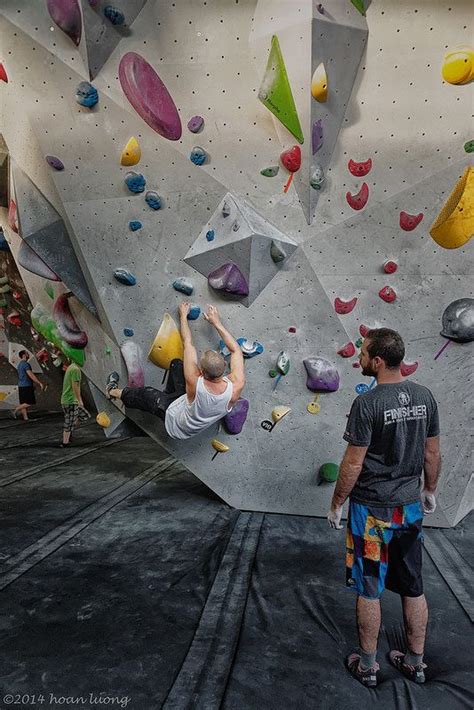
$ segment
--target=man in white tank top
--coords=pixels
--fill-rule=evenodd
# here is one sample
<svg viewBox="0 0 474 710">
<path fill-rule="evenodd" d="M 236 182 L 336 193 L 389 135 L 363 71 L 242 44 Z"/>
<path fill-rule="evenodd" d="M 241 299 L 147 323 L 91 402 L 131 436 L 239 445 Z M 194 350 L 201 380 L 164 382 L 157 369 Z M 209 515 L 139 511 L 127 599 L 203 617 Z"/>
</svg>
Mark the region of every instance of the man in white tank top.
<svg viewBox="0 0 474 710">
<path fill-rule="evenodd" d="M 239 398 L 245 384 L 244 362 L 242 352 L 236 340 L 222 324 L 217 308 L 210 305 L 204 317 L 214 327 L 230 353 L 230 374 L 224 377 L 226 362 L 222 354 L 214 350 L 208 350 L 198 359 L 187 317 L 191 304 L 184 301 L 179 308 L 181 334 L 184 346 L 184 360 L 174 360 L 171 364 L 167 386 L 164 392 L 151 387 L 118 389 L 119 374 L 114 372 L 109 375 L 106 387 L 109 397 L 113 399 L 121 399 L 126 407 L 139 409 L 156 415 L 164 419 L 166 431 L 172 439 L 187 439 L 210 427 L 229 413 Z"/>
</svg>

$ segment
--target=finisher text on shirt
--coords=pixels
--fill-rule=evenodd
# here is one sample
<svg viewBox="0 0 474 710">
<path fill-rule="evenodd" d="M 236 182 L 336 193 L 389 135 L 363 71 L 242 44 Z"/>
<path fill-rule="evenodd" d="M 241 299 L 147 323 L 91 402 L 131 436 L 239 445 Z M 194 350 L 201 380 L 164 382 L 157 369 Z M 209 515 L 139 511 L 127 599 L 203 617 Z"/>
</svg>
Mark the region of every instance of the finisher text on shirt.
<svg viewBox="0 0 474 710">
<path fill-rule="evenodd" d="M 427 409 L 426 405 L 417 405 L 409 407 L 401 407 L 393 409 L 384 410 L 384 424 L 386 425 L 395 423 L 399 421 L 409 421 L 419 419 L 425 419 L 427 416 Z"/>
</svg>

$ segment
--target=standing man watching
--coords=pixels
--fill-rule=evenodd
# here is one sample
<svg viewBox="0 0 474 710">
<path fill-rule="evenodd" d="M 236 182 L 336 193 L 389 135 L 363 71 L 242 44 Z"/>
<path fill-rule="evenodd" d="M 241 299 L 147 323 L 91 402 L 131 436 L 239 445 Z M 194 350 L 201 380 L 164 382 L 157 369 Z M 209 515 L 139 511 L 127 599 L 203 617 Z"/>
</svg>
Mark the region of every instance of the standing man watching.
<svg viewBox="0 0 474 710">
<path fill-rule="evenodd" d="M 60 446 L 62 448 L 69 446 L 72 432 L 78 421 L 83 422 L 89 419 L 90 415 L 84 407 L 81 392 L 81 380 L 82 374 L 80 366 L 68 358 L 66 360 L 68 366 L 64 374 L 61 402 L 64 414 L 63 437 Z"/>
<path fill-rule="evenodd" d="M 376 377 L 377 387 L 357 397 L 352 406 L 344 436 L 348 444 L 341 466 L 328 517 L 331 527 L 341 529 L 342 506 L 349 496 L 346 544 L 346 584 L 358 593 L 356 611 L 360 650 L 349 655 L 346 661 L 349 672 L 365 686 L 376 687 L 379 666 L 376 660 L 377 644 L 381 621 L 380 599 L 385 587 L 401 596 L 408 650 L 405 654 L 399 649 L 390 651 L 389 660 L 400 672 L 415 682 L 423 683 L 425 679 L 423 658 L 428 612 L 422 581 L 422 527 L 423 513 L 433 513 L 436 507 L 435 492 L 440 472 L 439 425 L 437 405 L 431 392 L 425 387 L 403 379 L 399 368 L 405 353 L 404 341 L 397 332 L 386 328 L 370 330 L 363 341 L 359 358 L 363 375 Z"/>
<path fill-rule="evenodd" d="M 18 382 L 19 404 L 13 412 L 13 417 L 16 418 L 17 413 L 21 412 L 24 421 L 28 421 L 28 409 L 36 403 L 34 387 L 35 383 L 40 386 L 41 390 L 45 388 L 43 384 L 36 376 L 33 372 L 31 366 L 28 361 L 30 356 L 27 350 L 22 350 L 18 353 L 20 360 L 16 368 L 18 373 Z"/>
</svg>

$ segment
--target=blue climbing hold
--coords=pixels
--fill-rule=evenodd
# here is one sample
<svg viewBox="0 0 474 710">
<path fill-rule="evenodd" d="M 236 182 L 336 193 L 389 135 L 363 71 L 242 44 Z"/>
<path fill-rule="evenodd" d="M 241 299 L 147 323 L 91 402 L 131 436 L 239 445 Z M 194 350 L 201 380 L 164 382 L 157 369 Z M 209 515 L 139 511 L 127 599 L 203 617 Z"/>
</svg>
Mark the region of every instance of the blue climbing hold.
<svg viewBox="0 0 474 710">
<path fill-rule="evenodd" d="M 98 103 L 99 98 L 97 90 L 93 85 L 86 81 L 82 81 L 77 87 L 76 92 L 76 101 L 81 105 L 86 107 L 91 108 Z"/>
<path fill-rule="evenodd" d="M 192 150 L 190 155 L 190 159 L 193 164 L 200 166 L 205 163 L 207 158 L 207 154 L 205 150 L 199 146 L 195 146 Z"/>
<path fill-rule="evenodd" d="M 140 221 L 136 220 L 133 220 L 129 222 L 129 227 L 132 232 L 136 231 L 142 228 L 142 224 Z"/>
<path fill-rule="evenodd" d="M 9 245 L 6 239 L 2 228 L 0 226 L 0 251 L 8 252 L 10 249 Z"/>
<path fill-rule="evenodd" d="M 355 390 L 357 394 L 362 394 L 368 391 L 369 389 L 368 385 L 367 385 L 364 383 L 360 383 L 356 385 Z"/>
<path fill-rule="evenodd" d="M 140 193 L 144 191 L 146 183 L 145 177 L 141 174 L 131 171 L 126 173 L 124 180 L 129 191 L 133 193 Z"/>
<path fill-rule="evenodd" d="M 128 337 L 132 337 L 134 336 L 134 332 L 133 329 L 127 327 L 123 329 L 123 332 L 124 336 Z"/>
<path fill-rule="evenodd" d="M 188 314 L 187 317 L 188 320 L 194 320 L 198 319 L 201 313 L 201 311 L 200 307 L 196 304 L 192 304 Z"/>
<path fill-rule="evenodd" d="M 207 231 L 206 236 L 207 241 L 210 242 L 214 240 L 215 236 L 215 231 L 212 229 Z"/>
<path fill-rule="evenodd" d="M 241 337 L 236 340 L 238 344 L 241 349 L 243 355 L 245 359 L 250 359 L 264 352 L 264 347 L 257 341 L 249 341 L 246 337 Z M 230 352 L 222 339 L 221 341 L 220 339 L 218 348 L 224 357 L 228 357 L 230 354 Z"/>
<path fill-rule="evenodd" d="M 136 278 L 131 272 L 123 268 L 119 268 L 114 270 L 113 274 L 117 281 L 125 285 L 132 286 L 136 284 Z"/>
<path fill-rule="evenodd" d="M 112 6 L 108 5 L 104 8 L 104 16 L 114 25 L 118 26 L 123 25 L 125 21 L 125 17 L 123 13 L 118 9 Z"/>
<path fill-rule="evenodd" d="M 154 210 L 159 210 L 162 206 L 161 198 L 156 191 L 147 191 L 145 196 L 145 200 L 149 207 Z"/>
<path fill-rule="evenodd" d="M 172 285 L 174 289 L 178 291 L 183 293 L 188 296 L 192 294 L 194 289 L 193 290 L 193 285 L 189 280 L 184 277 L 180 277 L 174 281 Z"/>
</svg>

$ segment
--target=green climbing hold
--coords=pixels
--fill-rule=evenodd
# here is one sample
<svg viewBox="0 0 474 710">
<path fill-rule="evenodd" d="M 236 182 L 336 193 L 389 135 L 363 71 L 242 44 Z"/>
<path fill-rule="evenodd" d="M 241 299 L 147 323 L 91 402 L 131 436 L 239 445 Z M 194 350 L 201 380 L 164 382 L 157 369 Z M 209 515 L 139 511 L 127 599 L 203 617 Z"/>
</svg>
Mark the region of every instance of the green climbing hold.
<svg viewBox="0 0 474 710">
<path fill-rule="evenodd" d="M 274 177 L 278 174 L 279 170 L 279 166 L 270 166 L 270 167 L 262 169 L 260 172 L 262 176 L 269 177 Z"/>
<path fill-rule="evenodd" d="M 474 152 L 474 139 L 469 141 L 468 141 L 464 144 L 464 148 L 465 152 L 470 153 Z"/>
<path fill-rule="evenodd" d="M 110 355 L 111 353 L 111 349 L 107 344 L 105 347 L 105 354 Z"/>
<path fill-rule="evenodd" d="M 351 0 L 352 3 L 360 13 L 364 16 L 365 16 L 365 9 L 363 0 Z"/>
<path fill-rule="evenodd" d="M 320 480 L 327 482 L 333 483 L 338 479 L 339 471 L 339 466 L 334 463 L 324 463 L 319 470 L 319 474 Z"/>
<path fill-rule="evenodd" d="M 287 128 L 301 145 L 305 141 L 295 104 L 277 35 L 272 35 L 271 48 L 266 69 L 258 94 L 259 99 L 281 122 Z"/>
<path fill-rule="evenodd" d="M 47 281 L 44 286 L 44 289 L 48 296 L 52 299 L 54 299 L 54 291 L 52 286 L 50 282 L 48 281 Z"/>
<path fill-rule="evenodd" d="M 359 348 L 361 347 L 363 340 L 363 338 L 359 338 L 355 343 L 356 347 Z"/>
<path fill-rule="evenodd" d="M 0 308 L 6 308 L 8 306 L 7 301 L 3 298 L 1 299 L 0 300 Z"/>
</svg>

